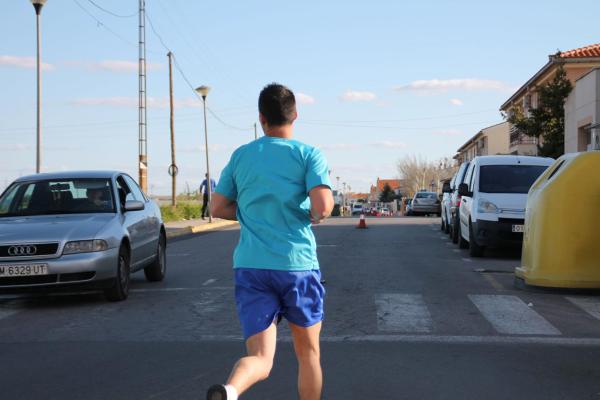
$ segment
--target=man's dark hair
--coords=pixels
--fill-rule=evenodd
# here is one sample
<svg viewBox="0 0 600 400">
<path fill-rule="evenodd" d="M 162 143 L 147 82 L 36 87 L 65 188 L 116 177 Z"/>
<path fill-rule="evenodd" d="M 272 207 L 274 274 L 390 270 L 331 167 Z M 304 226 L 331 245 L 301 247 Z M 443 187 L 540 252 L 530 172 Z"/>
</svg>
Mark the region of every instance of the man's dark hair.
<svg viewBox="0 0 600 400">
<path fill-rule="evenodd" d="M 291 90 L 284 86 L 276 83 L 271 83 L 263 88 L 259 96 L 259 111 L 265 118 L 269 126 L 278 126 L 290 124 L 293 122 L 296 114 L 296 103 L 294 94 Z"/>
</svg>

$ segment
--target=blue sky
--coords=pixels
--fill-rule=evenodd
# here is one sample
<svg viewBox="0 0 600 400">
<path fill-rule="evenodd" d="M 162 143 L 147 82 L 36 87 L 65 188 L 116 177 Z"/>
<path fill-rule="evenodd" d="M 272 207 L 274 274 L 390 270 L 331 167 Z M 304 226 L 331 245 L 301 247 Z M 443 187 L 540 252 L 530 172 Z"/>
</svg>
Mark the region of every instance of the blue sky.
<svg viewBox="0 0 600 400">
<path fill-rule="evenodd" d="M 481 128 L 500 122 L 499 105 L 546 62 L 549 54 L 599 42 L 596 20 L 600 7 L 597 0 L 578 0 L 576 13 L 562 1 L 427 1 L 413 2 L 389 1 L 246 1 L 242 2 L 165 0 L 145 0 L 149 18 L 193 86 L 211 85 L 208 105 L 228 127 L 210 115 L 208 119 L 211 170 L 219 175 L 234 148 L 253 139 L 252 125 L 257 121 L 256 97 L 265 84 L 275 81 L 288 85 L 298 96 L 299 117 L 295 130 L 296 139 L 322 147 L 334 176 L 349 184 L 353 191 L 366 191 L 377 178 L 396 178 L 396 161 L 406 154 L 419 154 L 431 159 L 454 155 L 456 149 Z M 94 7 L 90 0 L 48 0 L 42 12 L 43 104 L 44 171 L 75 169 L 121 169 L 137 178 L 137 16 L 119 19 Z M 27 0 L 12 0 L 3 5 L 0 26 L 0 190 L 18 176 L 35 171 L 35 24 L 34 9 Z M 149 189 L 152 194 L 169 194 L 170 180 L 166 170 L 170 163 L 167 52 L 147 25 Z M 200 104 L 180 74 L 175 70 L 175 127 L 180 189 L 197 186 L 205 170 L 203 121 Z M 97 5 L 122 16 L 136 13 L 136 0 L 93 0 Z"/>
</svg>

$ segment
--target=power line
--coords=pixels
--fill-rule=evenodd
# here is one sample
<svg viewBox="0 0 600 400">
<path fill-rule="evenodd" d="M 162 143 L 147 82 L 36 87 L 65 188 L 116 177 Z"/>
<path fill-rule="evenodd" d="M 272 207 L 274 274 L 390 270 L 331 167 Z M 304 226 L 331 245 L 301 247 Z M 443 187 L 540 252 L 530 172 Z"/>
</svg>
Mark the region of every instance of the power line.
<svg viewBox="0 0 600 400">
<path fill-rule="evenodd" d="M 113 12 L 102 7 L 96 3 L 92 0 L 86 0 L 90 3 L 95 7 L 100 10 L 106 13 L 115 17 L 122 18 L 129 18 L 138 15 L 138 11 L 132 14 L 126 15 L 121 15 Z"/>
<path fill-rule="evenodd" d="M 82 6 L 78 0 L 73 0 L 77 5 L 80 8 L 89 16 L 96 21 L 96 22 L 98 26 L 103 28 L 110 33 L 122 41 L 129 45 L 138 47 L 137 46 L 137 44 L 135 44 L 114 31 L 107 26 L 100 20 L 84 7 Z"/>
</svg>

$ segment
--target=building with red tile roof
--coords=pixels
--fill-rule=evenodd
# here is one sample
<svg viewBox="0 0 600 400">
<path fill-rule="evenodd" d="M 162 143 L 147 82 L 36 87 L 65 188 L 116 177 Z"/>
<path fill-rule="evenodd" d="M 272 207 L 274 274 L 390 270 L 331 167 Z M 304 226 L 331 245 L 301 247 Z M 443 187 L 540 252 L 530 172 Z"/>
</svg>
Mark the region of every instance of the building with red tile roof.
<svg viewBox="0 0 600 400">
<path fill-rule="evenodd" d="M 500 108 L 500 110 L 510 115 L 512 109 L 516 107 L 522 108 L 524 112 L 532 108 L 537 107 L 538 101 L 537 88 L 551 80 L 554 76 L 558 68 L 562 65 L 568 78 L 574 86 L 576 81 L 585 75 L 589 73 L 592 69 L 600 67 L 600 43 L 565 51 L 561 51 L 549 56 L 548 62 L 512 95 Z M 510 128 L 510 153 L 528 155 L 537 155 L 537 139 L 525 136 L 512 126 Z"/>
</svg>

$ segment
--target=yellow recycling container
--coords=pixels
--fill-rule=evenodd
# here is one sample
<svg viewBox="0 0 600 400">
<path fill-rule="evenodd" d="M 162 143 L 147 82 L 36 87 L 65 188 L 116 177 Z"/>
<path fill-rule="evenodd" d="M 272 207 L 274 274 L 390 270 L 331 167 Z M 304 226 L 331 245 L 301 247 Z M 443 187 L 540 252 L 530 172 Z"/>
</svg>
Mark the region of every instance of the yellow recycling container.
<svg viewBox="0 0 600 400">
<path fill-rule="evenodd" d="M 522 256 L 522 266 L 515 269 L 516 277 L 524 280 L 526 284 L 536 286 L 570 288 L 600 288 L 600 151 L 568 154 L 561 157 L 541 175 L 531 188 L 528 195 Z"/>
</svg>

